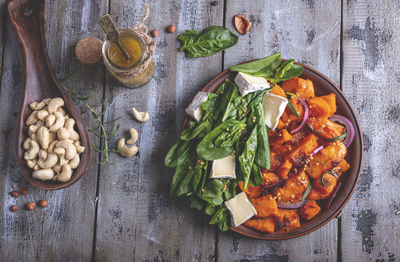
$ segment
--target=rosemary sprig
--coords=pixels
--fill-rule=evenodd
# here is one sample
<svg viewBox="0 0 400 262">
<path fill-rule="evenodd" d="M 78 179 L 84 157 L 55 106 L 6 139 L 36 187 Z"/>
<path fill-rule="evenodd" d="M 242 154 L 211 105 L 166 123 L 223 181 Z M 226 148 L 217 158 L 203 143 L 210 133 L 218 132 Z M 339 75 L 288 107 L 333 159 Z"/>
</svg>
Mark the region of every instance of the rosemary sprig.
<svg viewBox="0 0 400 262">
<path fill-rule="evenodd" d="M 103 144 L 101 148 L 96 147 L 94 144 L 92 146 L 95 151 L 100 153 L 105 160 L 99 163 L 103 165 L 111 164 L 115 164 L 115 162 L 110 162 L 109 155 L 111 152 L 116 153 L 120 151 L 112 149 L 109 145 L 109 141 L 115 136 L 119 129 L 119 124 L 115 124 L 111 132 L 107 132 L 105 125 L 113 123 L 121 118 L 117 118 L 109 121 L 103 121 L 104 115 L 106 112 L 107 107 L 107 103 L 104 99 L 100 105 L 93 105 L 88 103 L 88 101 L 93 95 L 95 91 L 96 87 L 91 87 L 89 92 L 87 95 L 83 96 L 79 94 L 77 89 L 73 86 L 68 81 L 76 71 L 70 72 L 69 68 L 70 67 L 66 66 L 64 77 L 60 80 L 68 90 L 69 95 L 76 97 L 79 102 L 77 103 L 84 106 L 85 110 L 80 113 L 84 114 L 89 111 L 90 113 L 97 124 L 95 128 L 89 126 L 88 131 L 103 140 Z M 101 112 L 97 114 L 96 109 L 96 108 L 101 107 Z"/>
</svg>

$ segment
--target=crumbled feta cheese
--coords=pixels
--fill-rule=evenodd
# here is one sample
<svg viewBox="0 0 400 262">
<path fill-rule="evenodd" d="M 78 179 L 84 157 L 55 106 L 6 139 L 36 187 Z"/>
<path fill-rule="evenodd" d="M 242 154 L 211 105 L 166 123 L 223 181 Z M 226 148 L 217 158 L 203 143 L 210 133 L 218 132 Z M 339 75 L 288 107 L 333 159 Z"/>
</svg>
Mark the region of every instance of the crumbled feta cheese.
<svg viewBox="0 0 400 262">
<path fill-rule="evenodd" d="M 198 122 L 201 120 L 202 115 L 201 104 L 207 100 L 208 98 L 208 93 L 206 92 L 200 92 L 196 94 L 196 95 L 189 106 L 185 109 L 185 112 L 194 119 Z"/>
<path fill-rule="evenodd" d="M 221 159 L 214 160 L 213 163 L 210 178 L 227 178 L 236 179 L 235 170 L 235 157 L 234 155 L 230 155 L 226 157 Z"/>
<path fill-rule="evenodd" d="M 264 111 L 264 117 L 265 123 L 267 127 L 273 130 L 275 129 L 278 124 L 279 120 L 283 113 L 288 103 L 287 99 L 283 97 L 268 93 L 267 92 L 264 96 L 262 104 Z"/>
<path fill-rule="evenodd" d="M 247 95 L 249 93 L 266 89 L 270 87 L 270 85 L 264 77 L 257 77 L 253 76 L 243 73 L 239 72 L 235 78 L 234 81 L 238 87 L 241 94 L 243 96 Z"/>
<path fill-rule="evenodd" d="M 227 207 L 231 214 L 232 218 L 232 222 L 233 226 L 237 227 L 238 226 L 252 217 L 257 214 L 256 210 L 249 200 L 244 192 L 241 192 L 231 199 L 225 202 L 226 207 Z"/>
</svg>

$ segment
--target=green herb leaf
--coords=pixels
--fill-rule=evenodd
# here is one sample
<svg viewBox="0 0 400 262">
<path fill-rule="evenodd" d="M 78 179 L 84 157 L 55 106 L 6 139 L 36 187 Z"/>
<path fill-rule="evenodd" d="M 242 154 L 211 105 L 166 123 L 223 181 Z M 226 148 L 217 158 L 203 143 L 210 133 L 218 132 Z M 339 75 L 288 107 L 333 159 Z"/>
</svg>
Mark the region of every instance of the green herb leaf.
<svg viewBox="0 0 400 262">
<path fill-rule="evenodd" d="M 272 79 L 272 83 L 276 83 L 288 80 L 301 75 L 303 71 L 303 67 L 293 63 L 296 61 L 293 59 L 289 59 L 281 64 L 276 71 L 274 78 Z"/>
<path fill-rule="evenodd" d="M 216 210 L 215 207 L 209 204 L 207 204 L 205 209 L 205 213 L 210 216 L 214 214 Z"/>
<path fill-rule="evenodd" d="M 327 139 L 327 141 L 331 142 L 343 139 L 347 136 L 347 132 L 344 132 L 343 134 L 337 137 L 331 138 L 332 139 Z"/>
<path fill-rule="evenodd" d="M 214 179 L 212 180 L 208 180 L 205 185 L 201 192 L 198 195 L 199 197 L 208 203 L 214 206 L 217 206 L 222 204 L 224 200 L 223 199 L 222 194 L 223 194 L 222 190 L 224 186 L 224 182 L 218 179 Z"/>
<path fill-rule="evenodd" d="M 229 67 L 230 70 L 236 72 L 240 72 L 255 76 L 268 77 L 270 78 L 275 76 L 275 71 L 279 66 L 281 62 L 282 57 L 280 52 L 278 52 L 274 54 L 264 58 L 247 63 L 233 66 Z"/>
<path fill-rule="evenodd" d="M 218 210 L 211 218 L 209 224 L 216 224 L 228 219 L 229 217 L 229 210 L 225 207 L 227 206 L 223 205 Z"/>
<path fill-rule="evenodd" d="M 268 135 L 268 131 L 264 121 L 264 113 L 263 108 L 261 103 L 259 103 L 255 109 L 254 114 L 256 118 L 257 124 L 257 144 L 258 142 L 255 158 L 255 162 L 258 166 L 263 168 L 270 169 L 271 165 L 270 160 L 270 149 Z"/>
<path fill-rule="evenodd" d="M 257 126 L 255 126 L 248 139 L 247 140 L 243 153 L 239 156 L 239 160 L 241 173 L 243 177 L 244 188 L 247 188 L 247 184 L 248 184 L 253 164 L 257 147 Z"/>
<path fill-rule="evenodd" d="M 324 187 L 328 187 L 327 186 L 323 178 L 325 174 L 326 173 L 322 174 L 320 180 L 321 183 Z"/>
<path fill-rule="evenodd" d="M 301 201 L 304 201 L 306 199 L 310 192 L 312 187 L 311 183 L 309 181 L 309 183 L 303 196 L 302 197 Z"/>
<path fill-rule="evenodd" d="M 296 110 L 290 100 L 288 98 L 288 106 L 289 108 L 292 112 L 298 119 L 300 118 Z"/>
<path fill-rule="evenodd" d="M 185 53 L 187 57 L 203 57 L 211 55 L 217 53 L 233 46 L 238 42 L 238 37 L 225 27 L 219 26 L 210 26 L 201 32 L 193 30 L 188 30 L 183 34 L 179 35 L 178 38 L 182 43 L 182 46 L 180 47 L 180 51 Z"/>
</svg>

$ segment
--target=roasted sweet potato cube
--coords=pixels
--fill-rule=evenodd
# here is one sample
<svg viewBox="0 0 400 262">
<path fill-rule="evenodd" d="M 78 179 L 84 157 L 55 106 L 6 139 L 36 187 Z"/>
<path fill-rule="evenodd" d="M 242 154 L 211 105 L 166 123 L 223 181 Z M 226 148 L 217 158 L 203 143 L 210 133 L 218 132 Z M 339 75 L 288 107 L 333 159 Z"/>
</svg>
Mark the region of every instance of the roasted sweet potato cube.
<svg viewBox="0 0 400 262">
<path fill-rule="evenodd" d="M 339 165 L 332 169 L 334 170 L 331 170 L 340 176 L 341 175 L 349 169 L 350 167 L 349 163 L 344 159 L 339 163 Z"/>
<path fill-rule="evenodd" d="M 238 181 L 238 185 L 241 190 L 246 193 L 247 197 L 251 199 L 256 198 L 257 198 L 261 197 L 264 192 L 264 188 L 261 185 L 257 186 L 252 186 L 249 184 L 248 184 L 246 189 L 244 189 L 242 180 L 239 183 Z"/>
<path fill-rule="evenodd" d="M 297 77 L 294 78 L 286 81 L 282 82 L 282 87 L 286 92 L 290 92 L 294 93 L 298 95 L 302 98 L 305 99 L 310 98 L 315 96 L 314 91 L 313 83 L 311 80 L 307 80 Z"/>
<path fill-rule="evenodd" d="M 268 186 L 269 185 L 273 185 L 279 182 L 280 180 L 280 179 L 276 174 L 265 169 L 263 169 L 262 172 L 263 179 L 264 183 L 264 185 Z"/>
<path fill-rule="evenodd" d="M 271 166 L 270 170 L 273 171 L 274 171 L 281 165 L 282 161 L 282 157 L 280 156 L 276 153 L 272 151 L 270 153 L 271 162 Z"/>
<path fill-rule="evenodd" d="M 296 110 L 298 117 L 293 113 L 289 106 L 287 106 L 282 116 L 281 115 L 281 119 L 285 124 L 289 124 L 294 121 L 298 121 L 299 122 L 303 118 L 304 112 L 304 108 L 299 99 L 295 97 L 291 97 L 289 100 L 295 110 Z"/>
<path fill-rule="evenodd" d="M 317 179 L 314 180 L 313 184 L 313 188 L 319 191 L 324 194 L 330 194 L 335 187 L 337 182 L 337 178 L 331 174 L 329 173 L 324 173 L 322 178 L 321 180 L 321 177 Z M 322 179 L 323 179 L 324 184 L 322 184 Z"/>
<path fill-rule="evenodd" d="M 310 161 L 308 167 L 306 167 L 306 171 L 310 177 L 314 179 L 318 179 L 322 174 L 330 170 L 338 165 L 344 158 L 347 152 L 346 146 L 340 141 L 336 141 L 330 143 L 323 149 L 316 153 Z"/>
<path fill-rule="evenodd" d="M 331 93 L 331 94 L 319 97 L 322 99 L 326 102 L 327 102 L 330 108 L 331 115 L 328 117 L 330 117 L 335 113 L 337 108 L 336 107 L 336 95 L 333 93 Z"/>
<path fill-rule="evenodd" d="M 292 150 L 293 146 L 288 144 L 283 145 L 276 143 L 271 143 L 270 146 L 270 150 L 280 155 L 283 155 L 287 153 Z"/>
<path fill-rule="evenodd" d="M 307 197 L 308 200 L 318 200 L 327 198 L 330 194 L 323 193 L 319 191 L 314 188 L 313 187 L 310 191 L 308 196 Z"/>
<path fill-rule="evenodd" d="M 277 129 L 282 129 L 286 127 L 287 125 L 280 119 L 279 118 L 278 124 L 276 128 Z"/>
<path fill-rule="evenodd" d="M 244 222 L 243 225 L 247 227 L 252 228 L 258 231 L 266 233 L 273 233 L 275 230 L 275 222 L 274 218 L 270 217 L 266 218 L 260 219 L 251 219 Z"/>
<path fill-rule="evenodd" d="M 290 161 L 289 160 L 285 160 L 279 167 L 277 170 L 277 175 L 278 173 L 279 177 L 285 180 L 289 179 L 288 178 L 288 175 L 292 167 L 292 165 Z"/>
<path fill-rule="evenodd" d="M 297 166 L 303 161 L 307 159 L 310 155 L 318 146 L 317 138 L 314 134 L 310 134 L 302 140 L 291 152 L 287 154 L 286 159 L 290 161 L 293 165 L 293 166 Z"/>
<path fill-rule="evenodd" d="M 283 130 L 279 131 L 277 138 L 275 141 L 276 143 L 281 144 L 282 144 L 292 139 L 292 135 L 286 130 L 288 129 L 281 129 Z"/>
<path fill-rule="evenodd" d="M 277 223 L 280 229 L 280 231 L 288 231 L 300 227 L 300 218 L 296 210 L 280 209 L 278 207 Z"/>
<path fill-rule="evenodd" d="M 287 97 L 284 90 L 277 84 L 275 84 L 270 92 L 272 94 L 284 97 Z"/>
<path fill-rule="evenodd" d="M 346 131 L 345 127 L 339 124 L 328 119 L 310 117 L 307 122 L 307 123 L 315 133 L 327 139 L 331 139 L 337 137 L 341 135 Z"/>
<path fill-rule="evenodd" d="M 274 190 L 274 196 L 276 196 L 279 203 L 295 203 L 300 202 L 309 183 L 309 179 L 307 175 L 304 171 L 301 171 L 301 172 L 297 174 L 290 177 L 286 182 L 283 187 L 278 188 Z"/>
<path fill-rule="evenodd" d="M 325 100 L 320 97 L 314 97 L 310 99 L 309 98 L 308 103 L 310 114 L 310 116 L 320 118 L 327 118 L 331 116 L 331 110 L 329 105 Z"/>
<path fill-rule="evenodd" d="M 276 201 L 272 196 L 271 194 L 255 199 L 251 199 L 251 201 L 257 212 L 257 213 L 256 217 L 260 218 L 264 218 L 273 215 L 277 215 L 278 210 L 277 209 L 277 205 Z"/>
<path fill-rule="evenodd" d="M 319 213 L 321 209 L 318 205 L 315 200 L 310 200 L 312 201 L 309 201 L 302 206 L 299 211 L 299 215 L 304 219 L 309 220 L 311 219 Z"/>
</svg>

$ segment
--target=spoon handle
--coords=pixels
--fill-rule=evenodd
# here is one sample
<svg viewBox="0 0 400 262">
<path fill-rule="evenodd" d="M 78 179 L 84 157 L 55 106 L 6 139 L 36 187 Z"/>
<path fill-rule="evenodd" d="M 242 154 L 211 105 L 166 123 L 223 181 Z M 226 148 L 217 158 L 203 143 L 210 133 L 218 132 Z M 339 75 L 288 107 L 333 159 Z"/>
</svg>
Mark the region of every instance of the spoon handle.
<svg viewBox="0 0 400 262">
<path fill-rule="evenodd" d="M 110 15 L 109 14 L 105 14 L 98 19 L 98 23 L 103 30 L 106 34 L 108 39 L 115 42 L 118 46 L 124 55 L 127 59 L 131 58 L 129 54 L 126 50 L 122 44 L 120 40 L 120 35 Z"/>
</svg>

